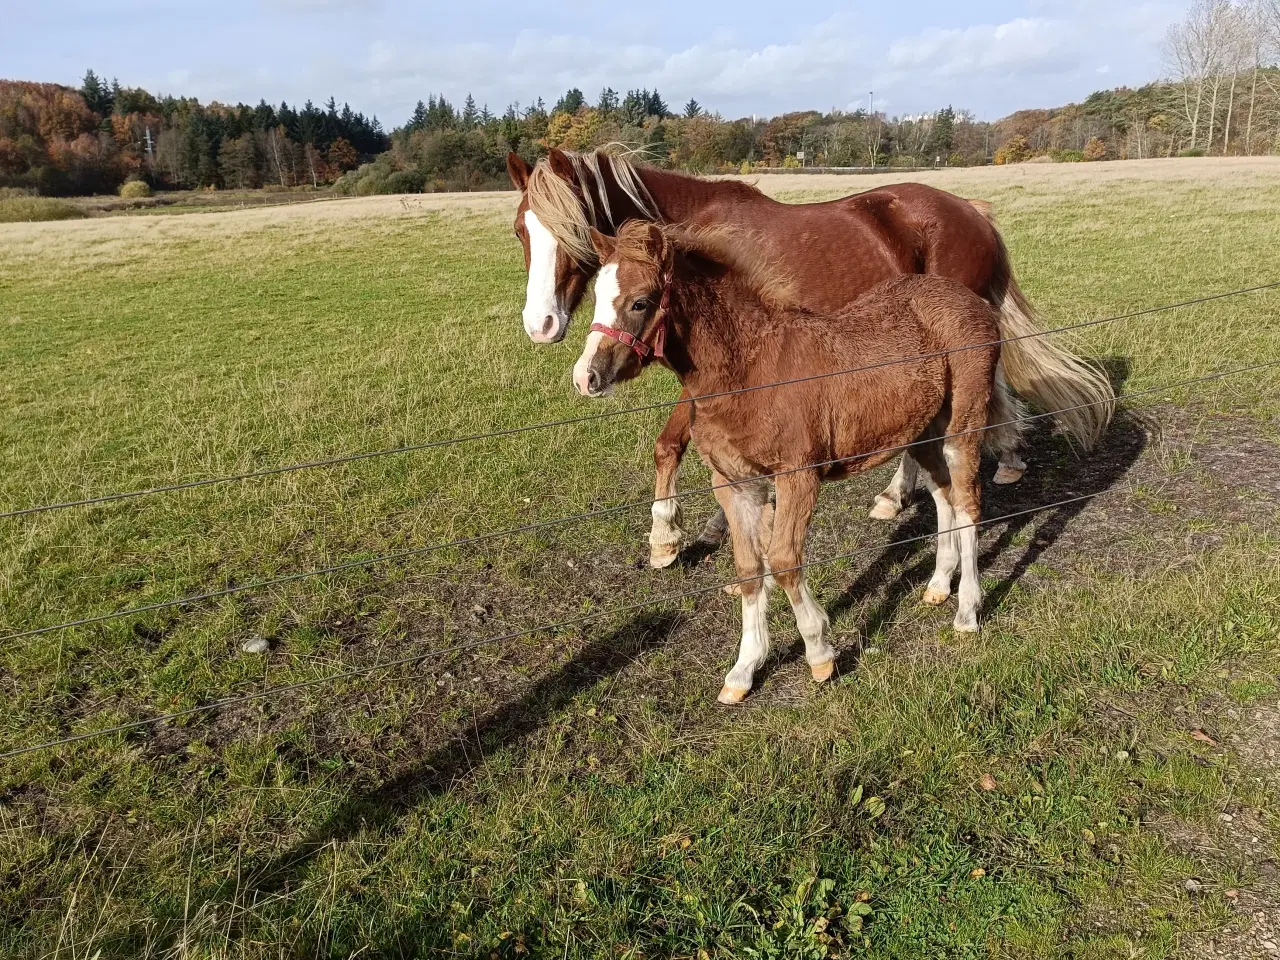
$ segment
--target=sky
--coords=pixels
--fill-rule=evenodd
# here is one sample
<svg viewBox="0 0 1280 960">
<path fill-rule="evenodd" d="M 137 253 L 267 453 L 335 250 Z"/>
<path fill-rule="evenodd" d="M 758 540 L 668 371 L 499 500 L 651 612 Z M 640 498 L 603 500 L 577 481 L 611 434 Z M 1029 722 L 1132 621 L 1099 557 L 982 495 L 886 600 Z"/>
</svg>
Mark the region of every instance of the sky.
<svg viewBox="0 0 1280 960">
<path fill-rule="evenodd" d="M 568 87 L 579 86 L 593 103 L 601 89 L 657 88 L 673 110 L 691 98 L 728 118 L 771 115 L 790 110 L 865 107 L 873 93 L 875 109 L 908 116 L 951 105 L 994 120 L 1016 109 L 1077 103 L 1095 89 L 1141 84 L 1161 75 L 1159 42 L 1169 24 L 1181 17 L 1189 0 L 993 0 L 847 4 L 745 0 L 716 5 L 668 0 L 616 3 L 605 0 L 462 0 L 448 3 L 395 0 L 222 0 L 212 3 L 135 0 L 24 3 L 0 0 L 0 77 L 78 84 L 86 69 L 156 93 L 196 96 L 202 101 L 321 103 L 331 95 L 381 119 L 387 129 L 404 123 L 417 100 L 437 91 L 459 105 L 469 92 L 495 112 L 542 97 L 551 105 Z"/>
</svg>

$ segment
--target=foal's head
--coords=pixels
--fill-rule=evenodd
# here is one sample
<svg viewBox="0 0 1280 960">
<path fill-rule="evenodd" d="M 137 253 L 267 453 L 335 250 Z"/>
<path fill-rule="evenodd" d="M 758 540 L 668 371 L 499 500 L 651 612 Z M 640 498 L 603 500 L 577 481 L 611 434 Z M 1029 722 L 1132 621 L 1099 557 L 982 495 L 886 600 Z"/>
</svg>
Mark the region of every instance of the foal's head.
<svg viewBox="0 0 1280 960">
<path fill-rule="evenodd" d="M 528 277 L 525 304 L 522 316 L 525 332 L 536 343 L 559 343 L 567 331 L 570 317 L 581 300 L 596 265 L 594 251 L 585 238 L 588 227 L 582 196 L 571 161 L 561 151 L 555 151 L 534 168 L 513 152 L 507 157 L 507 169 L 513 183 L 522 193 L 514 224 L 515 235 L 522 243 Z"/>
<path fill-rule="evenodd" d="M 662 357 L 670 287 L 676 247 L 660 227 L 648 222 L 630 221 L 621 227 L 615 239 L 592 229 L 590 237 L 601 266 L 595 285 L 595 317 L 583 351 L 574 368 L 573 382 L 581 395 L 595 397 L 609 394 L 616 383 L 635 378 L 649 361 Z"/>
</svg>

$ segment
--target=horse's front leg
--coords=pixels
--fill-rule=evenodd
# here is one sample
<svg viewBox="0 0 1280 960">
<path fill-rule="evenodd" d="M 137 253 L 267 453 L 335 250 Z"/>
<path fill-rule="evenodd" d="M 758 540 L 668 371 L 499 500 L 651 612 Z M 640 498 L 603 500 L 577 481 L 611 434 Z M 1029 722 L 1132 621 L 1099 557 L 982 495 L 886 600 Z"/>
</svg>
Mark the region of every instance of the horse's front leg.
<svg viewBox="0 0 1280 960">
<path fill-rule="evenodd" d="M 908 505 L 914 497 L 916 487 L 918 468 L 917 461 L 908 453 L 903 454 L 896 472 L 888 487 L 876 497 L 869 514 L 870 518 L 886 520 L 893 519 Z"/>
<path fill-rule="evenodd" d="M 766 558 L 766 531 L 764 514 L 768 504 L 767 484 L 762 482 L 728 486 L 726 478 L 713 471 L 717 499 L 727 515 L 742 603 L 743 626 L 739 657 L 727 675 L 717 700 L 723 704 L 734 704 L 742 701 L 752 687 L 754 672 L 763 664 L 769 652 L 768 611 L 768 568 Z"/>
<path fill-rule="evenodd" d="M 660 569 L 670 566 L 677 558 L 684 535 L 682 524 L 682 510 L 677 494 L 677 480 L 679 465 L 690 440 L 690 404 L 680 402 L 673 410 L 655 444 L 654 452 L 655 472 L 655 495 L 651 510 L 652 525 L 649 537 L 651 566 Z M 681 400 L 688 399 L 688 393 L 682 391 Z"/>
</svg>

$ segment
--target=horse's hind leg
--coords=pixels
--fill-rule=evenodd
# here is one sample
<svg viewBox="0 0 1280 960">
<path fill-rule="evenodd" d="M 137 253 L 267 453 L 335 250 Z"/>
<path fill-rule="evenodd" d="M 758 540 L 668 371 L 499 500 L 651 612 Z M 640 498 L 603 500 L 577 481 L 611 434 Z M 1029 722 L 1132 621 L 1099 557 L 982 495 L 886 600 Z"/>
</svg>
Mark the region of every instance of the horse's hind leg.
<svg viewBox="0 0 1280 960">
<path fill-rule="evenodd" d="M 951 479 L 946 462 L 942 455 L 941 443 L 932 443 L 917 448 L 917 455 L 925 472 L 925 484 L 934 499 L 938 522 L 938 529 L 935 570 L 926 588 L 923 599 L 928 605 L 941 605 L 949 598 L 954 574 L 960 558 L 956 536 L 953 530 L 955 519 L 950 496 Z"/>
<path fill-rule="evenodd" d="M 944 445 L 944 454 L 951 477 L 950 499 L 954 510 L 955 537 L 959 547 L 961 572 L 957 612 L 953 626 L 957 632 L 977 632 L 979 628 L 979 617 L 982 600 L 981 585 L 977 564 L 977 525 L 981 520 L 981 497 L 979 471 L 981 440 L 975 433 L 949 438 Z"/>
<path fill-rule="evenodd" d="M 777 500 L 769 556 L 774 579 L 786 592 L 806 647 L 806 658 L 815 681 L 824 682 L 832 676 L 836 653 L 828 640 L 829 620 L 825 611 L 813 598 L 806 584 L 803 568 L 805 542 L 819 490 L 819 480 L 816 473 L 807 471 L 777 477 Z"/>
<path fill-rule="evenodd" d="M 888 487 L 876 497 L 869 514 L 870 518 L 886 520 L 895 518 L 913 499 L 916 486 L 918 467 L 917 461 L 908 453 L 904 453 L 895 474 Z"/>
<path fill-rule="evenodd" d="M 673 410 L 655 444 L 654 454 L 655 468 L 655 498 L 651 508 L 652 525 L 649 537 L 651 566 L 660 569 L 670 566 L 677 559 L 684 534 L 680 502 L 676 495 L 678 468 L 690 439 L 689 403 L 680 403 Z M 681 399 L 687 399 L 687 392 L 682 392 Z"/>
</svg>

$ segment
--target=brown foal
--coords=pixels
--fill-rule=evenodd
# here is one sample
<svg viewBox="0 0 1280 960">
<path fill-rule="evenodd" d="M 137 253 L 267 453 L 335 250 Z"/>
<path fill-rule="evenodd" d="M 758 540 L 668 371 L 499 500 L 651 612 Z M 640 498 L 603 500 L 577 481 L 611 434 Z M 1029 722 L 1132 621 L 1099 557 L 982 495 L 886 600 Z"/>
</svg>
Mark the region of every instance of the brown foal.
<svg viewBox="0 0 1280 960">
<path fill-rule="evenodd" d="M 997 317 L 990 304 L 959 282 L 922 274 L 887 279 L 842 311 L 823 316 L 801 307 L 789 280 L 744 234 L 723 228 L 693 232 L 633 220 L 612 238 L 593 231 L 591 238 L 603 266 L 597 279 L 595 321 L 573 373 L 580 393 L 601 397 L 657 359 L 675 372 L 690 397 L 693 444 L 712 472 L 718 501 L 727 516 L 742 595 L 743 631 L 740 654 L 718 698 L 725 704 L 743 700 L 768 653 L 767 592 L 775 581 L 787 593 L 817 682 L 831 677 L 836 653 L 828 640 L 828 617 L 804 583 L 804 545 L 821 484 L 867 470 L 894 457 L 908 443 L 937 506 L 939 530 L 936 568 L 923 598 L 937 605 L 948 600 L 957 564 L 961 570 L 955 630 L 978 631 L 981 600 L 975 526 L 981 519 L 979 464 L 982 445 L 1017 427 L 1018 409 L 1004 385 Z M 887 366 L 719 396 L 711 395 L 898 360 Z M 1034 374 L 1014 386 L 1036 399 Z M 776 506 L 769 510 L 769 481 L 775 486 Z"/>
</svg>

